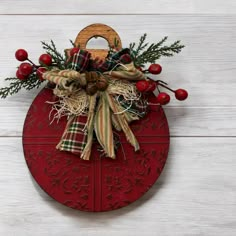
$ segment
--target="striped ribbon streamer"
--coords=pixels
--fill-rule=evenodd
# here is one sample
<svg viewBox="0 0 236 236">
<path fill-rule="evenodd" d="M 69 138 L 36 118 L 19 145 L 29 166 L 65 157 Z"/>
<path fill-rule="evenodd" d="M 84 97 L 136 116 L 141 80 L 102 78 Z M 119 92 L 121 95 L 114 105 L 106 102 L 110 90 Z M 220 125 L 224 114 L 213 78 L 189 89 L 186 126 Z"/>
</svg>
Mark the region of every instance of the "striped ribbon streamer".
<svg viewBox="0 0 236 236">
<path fill-rule="evenodd" d="M 108 157 L 115 159 L 114 143 L 112 126 L 111 113 L 110 109 L 109 104 L 106 98 L 106 92 L 103 92 L 100 94 L 100 98 L 95 117 L 94 129 L 96 134 L 97 139 L 100 144 Z"/>
<path fill-rule="evenodd" d="M 97 95 L 98 95 L 97 93 L 92 96 L 89 96 L 89 106 L 88 117 L 86 125 L 87 129 L 86 128 L 87 136 L 86 145 L 80 157 L 82 158 L 80 159 L 89 160 L 90 158 L 91 152 L 93 140 L 94 121 L 95 112 L 96 104 Z"/>
<path fill-rule="evenodd" d="M 122 113 L 123 109 L 119 104 L 114 98 L 114 97 L 110 95 L 107 93 L 105 93 L 107 101 L 108 101 L 110 107 L 113 112 L 116 119 L 124 133 L 128 142 L 135 148 L 135 151 L 139 150 L 139 144 L 131 129 L 130 128 L 125 116 L 125 113 Z"/>
</svg>

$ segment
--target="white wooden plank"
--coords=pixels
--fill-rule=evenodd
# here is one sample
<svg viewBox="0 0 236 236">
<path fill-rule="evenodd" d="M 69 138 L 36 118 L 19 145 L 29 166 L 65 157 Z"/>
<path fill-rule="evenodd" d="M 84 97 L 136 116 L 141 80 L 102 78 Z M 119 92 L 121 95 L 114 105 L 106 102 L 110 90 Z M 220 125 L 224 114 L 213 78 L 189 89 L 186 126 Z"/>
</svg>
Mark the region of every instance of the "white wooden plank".
<svg viewBox="0 0 236 236">
<path fill-rule="evenodd" d="M 177 2 L 173 0 L 146 0 L 144 1 L 140 0 L 132 1 L 134 0 L 129 0 L 122 2 L 114 0 L 93 0 L 92 2 L 88 2 L 85 0 L 67 0 L 66 3 L 62 0 L 51 1 L 43 0 L 40 1 L 34 0 L 29 1 L 25 0 L 1 0 L 0 9 L 0 14 L 135 14 L 150 14 L 189 13 L 200 14 L 205 13 L 216 14 L 214 13 L 226 14 L 235 13 L 236 6 L 235 1 L 231 0 L 226 1 L 218 0 L 212 1 L 214 0 L 203 1 L 205 0 L 180 0 Z"/>
<path fill-rule="evenodd" d="M 0 221 L 0 234 L 24 236 L 31 235 L 55 235 L 59 236 L 66 235 L 124 235 L 210 235 L 218 236 L 223 235 L 232 236 L 236 234 L 236 185 L 234 180 L 236 176 L 236 166 L 235 162 L 236 138 L 172 138 L 170 154 L 163 174 L 151 190 L 139 200 L 127 207 L 111 212 L 93 214 L 75 211 L 58 204 L 39 189 L 31 178 L 26 166 L 22 152 L 21 139 L 17 138 L 1 138 L 0 147 L 1 164 L 0 169 L 0 206 L 1 210 Z"/>
<path fill-rule="evenodd" d="M 112 26 L 120 35 L 123 41 L 123 46 L 128 46 L 130 42 L 137 41 L 142 34 L 148 32 L 148 39 L 150 42 L 157 41 L 168 34 L 171 42 L 177 39 L 182 39 L 183 43 L 187 46 L 182 53 L 172 58 L 164 58 L 159 61 L 163 67 L 163 72 L 158 78 L 167 81 L 171 87 L 176 88 L 182 87 L 187 89 L 190 95 L 188 100 L 184 103 L 177 101 L 173 98 L 171 106 L 193 106 L 197 107 L 216 106 L 236 106 L 236 81 L 235 79 L 236 47 L 233 47 L 236 34 L 236 16 L 204 16 L 182 15 L 120 16 L 104 16 L 92 16 L 0 16 L 0 53 L 1 51 L 0 62 L 1 67 L 0 74 L 0 86 L 5 85 L 3 78 L 15 75 L 15 69 L 18 64 L 14 57 L 14 53 L 17 48 L 26 48 L 29 52 L 30 57 L 36 62 L 39 56 L 43 51 L 40 44 L 40 40 L 47 40 L 54 39 L 57 45 L 59 50 L 63 51 L 63 49 L 71 46 L 68 39 L 74 39 L 79 31 L 84 27 L 90 24 L 98 21 Z M 13 99 L 8 102 L 13 103 L 17 101 Z M 25 95 L 21 100 L 28 99 Z"/>
</svg>

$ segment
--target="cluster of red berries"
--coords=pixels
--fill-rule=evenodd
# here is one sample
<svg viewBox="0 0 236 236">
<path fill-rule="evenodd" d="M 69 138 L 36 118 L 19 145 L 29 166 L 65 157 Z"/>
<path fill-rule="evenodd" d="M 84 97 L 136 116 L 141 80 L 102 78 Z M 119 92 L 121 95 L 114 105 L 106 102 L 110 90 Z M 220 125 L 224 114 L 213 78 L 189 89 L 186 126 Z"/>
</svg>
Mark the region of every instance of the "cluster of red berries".
<svg viewBox="0 0 236 236">
<path fill-rule="evenodd" d="M 161 86 L 167 89 L 175 94 L 176 99 L 182 101 L 188 98 L 188 93 L 186 90 L 182 89 L 180 89 L 174 90 L 166 86 L 167 84 L 164 82 L 160 80 L 155 81 L 150 79 L 151 80 L 142 80 L 137 82 L 136 85 L 137 90 L 141 92 L 141 93 L 152 92 L 159 86 Z M 143 72 L 147 72 L 155 75 L 160 74 L 162 70 L 162 67 L 158 64 L 151 64 L 147 70 L 142 70 L 142 68 L 137 68 Z M 158 96 L 157 97 L 157 102 L 161 105 L 165 105 L 169 103 L 170 101 L 170 95 L 165 92 L 159 92 Z"/>
<path fill-rule="evenodd" d="M 16 73 L 16 77 L 20 79 L 20 80 L 24 80 L 28 78 L 32 73 L 36 72 L 37 77 L 41 80 L 43 80 L 42 75 L 47 69 L 43 66 L 51 66 L 52 64 L 52 57 L 48 54 L 42 54 L 39 58 L 39 64 L 41 65 L 36 65 L 28 58 L 28 54 L 26 50 L 22 49 L 18 49 L 15 53 L 15 56 L 18 61 L 29 61 L 21 63 Z"/>
</svg>

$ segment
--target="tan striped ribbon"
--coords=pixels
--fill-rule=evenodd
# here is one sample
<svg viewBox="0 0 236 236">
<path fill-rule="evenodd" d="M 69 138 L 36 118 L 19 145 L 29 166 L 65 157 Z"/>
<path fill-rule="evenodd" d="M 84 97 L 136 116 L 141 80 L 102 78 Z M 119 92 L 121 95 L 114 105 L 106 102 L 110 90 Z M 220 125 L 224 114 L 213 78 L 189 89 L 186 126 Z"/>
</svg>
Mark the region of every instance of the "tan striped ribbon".
<svg viewBox="0 0 236 236">
<path fill-rule="evenodd" d="M 68 89 L 68 85 L 67 87 L 68 82 L 74 81 L 79 83 L 79 84 L 83 86 L 86 85 L 86 80 L 85 75 L 73 70 L 63 70 L 59 71 L 49 71 L 44 73 L 43 75 L 43 79 L 47 80 L 54 83 L 58 85 L 62 88 L 64 89 Z"/>
<path fill-rule="evenodd" d="M 105 94 L 107 92 L 104 92 L 100 93 L 100 98 L 98 106 L 95 117 L 94 128 L 98 142 L 99 142 L 108 157 L 115 159 L 114 143 L 113 136 L 112 124 L 110 107 Z"/>
<path fill-rule="evenodd" d="M 58 75 L 61 76 L 69 78 L 78 79 L 80 78 L 80 73 L 74 70 L 62 70 L 58 72 Z"/>
<path fill-rule="evenodd" d="M 58 75 L 58 72 L 60 71 L 48 71 L 50 72 L 45 72 L 43 75 L 43 79 L 50 81 L 50 82 L 54 83 L 62 88 L 66 89 L 67 88 L 66 84 L 70 81 L 71 81 L 75 80 L 73 78 L 69 78 Z"/>
<path fill-rule="evenodd" d="M 110 75 L 112 77 L 119 79 L 133 81 L 141 80 L 145 80 L 147 78 L 144 73 L 143 73 L 137 69 L 135 67 L 133 63 L 129 63 L 131 64 L 122 65 L 124 66 L 119 66 L 116 70 L 112 70 L 104 73 Z"/>
<path fill-rule="evenodd" d="M 116 117 L 117 121 L 119 124 L 125 135 L 127 140 L 135 149 L 135 151 L 139 150 L 139 144 L 131 129 L 130 128 L 125 116 L 125 113 L 120 113 L 124 110 L 123 109 L 119 104 L 114 98 L 114 97 L 105 92 L 106 98 L 109 104 L 109 105 L 113 112 L 115 117 Z"/>
<path fill-rule="evenodd" d="M 93 138 L 94 122 L 94 118 L 96 103 L 97 95 L 98 95 L 97 93 L 92 96 L 89 96 L 89 106 L 88 117 L 86 127 L 87 136 L 87 140 L 86 145 L 80 157 L 85 160 L 89 160 L 90 158 L 92 146 Z"/>
</svg>

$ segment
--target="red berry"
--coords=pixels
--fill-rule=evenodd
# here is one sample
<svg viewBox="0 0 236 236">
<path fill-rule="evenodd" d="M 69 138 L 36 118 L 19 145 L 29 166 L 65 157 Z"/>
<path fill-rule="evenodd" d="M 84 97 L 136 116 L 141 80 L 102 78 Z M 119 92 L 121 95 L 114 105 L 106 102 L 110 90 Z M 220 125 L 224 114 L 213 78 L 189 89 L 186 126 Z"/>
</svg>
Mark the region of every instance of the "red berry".
<svg viewBox="0 0 236 236">
<path fill-rule="evenodd" d="M 39 63 L 42 65 L 50 66 L 52 63 L 52 57 L 48 54 L 42 54 L 39 58 Z"/>
<path fill-rule="evenodd" d="M 162 70 L 162 67 L 158 64 L 151 64 L 148 69 L 148 71 L 152 74 L 160 74 Z"/>
<path fill-rule="evenodd" d="M 133 62 L 132 61 L 131 56 L 128 54 L 124 54 L 119 58 L 121 59 L 119 59 L 121 63 L 126 64 Z"/>
<path fill-rule="evenodd" d="M 23 49 L 19 49 L 15 52 L 15 56 L 18 61 L 23 61 L 27 60 L 28 56 L 28 54 L 26 50 Z"/>
<path fill-rule="evenodd" d="M 139 92 L 146 92 L 147 91 L 149 86 L 149 82 L 145 80 L 141 80 L 136 83 L 136 87 Z"/>
<path fill-rule="evenodd" d="M 157 99 L 158 103 L 162 104 L 160 105 L 165 105 L 169 103 L 170 101 L 170 97 L 167 93 L 163 92 L 162 92 L 158 94 Z"/>
<path fill-rule="evenodd" d="M 186 90 L 182 89 L 178 89 L 175 91 L 175 95 L 176 99 L 180 100 L 181 101 L 185 100 L 188 96 L 188 92 Z"/>
<path fill-rule="evenodd" d="M 76 48 L 72 48 L 70 51 L 70 56 L 73 57 L 74 55 L 75 54 L 79 52 L 81 50 L 79 48 L 75 47 Z"/>
<path fill-rule="evenodd" d="M 44 80 L 43 77 L 43 73 L 44 73 L 48 70 L 45 68 L 41 67 L 37 69 L 36 74 L 38 78 L 42 81 Z"/>
<path fill-rule="evenodd" d="M 149 82 L 149 86 L 148 91 L 152 92 L 156 89 L 157 85 L 156 85 L 155 81 L 151 80 Z"/>
<path fill-rule="evenodd" d="M 16 77 L 21 80 L 24 80 L 28 78 L 28 76 L 23 75 L 19 69 L 18 69 L 16 73 Z"/>
<path fill-rule="evenodd" d="M 29 76 L 33 71 L 33 66 L 31 64 L 27 63 L 22 63 L 19 68 L 20 73 L 25 76 Z"/>
</svg>

